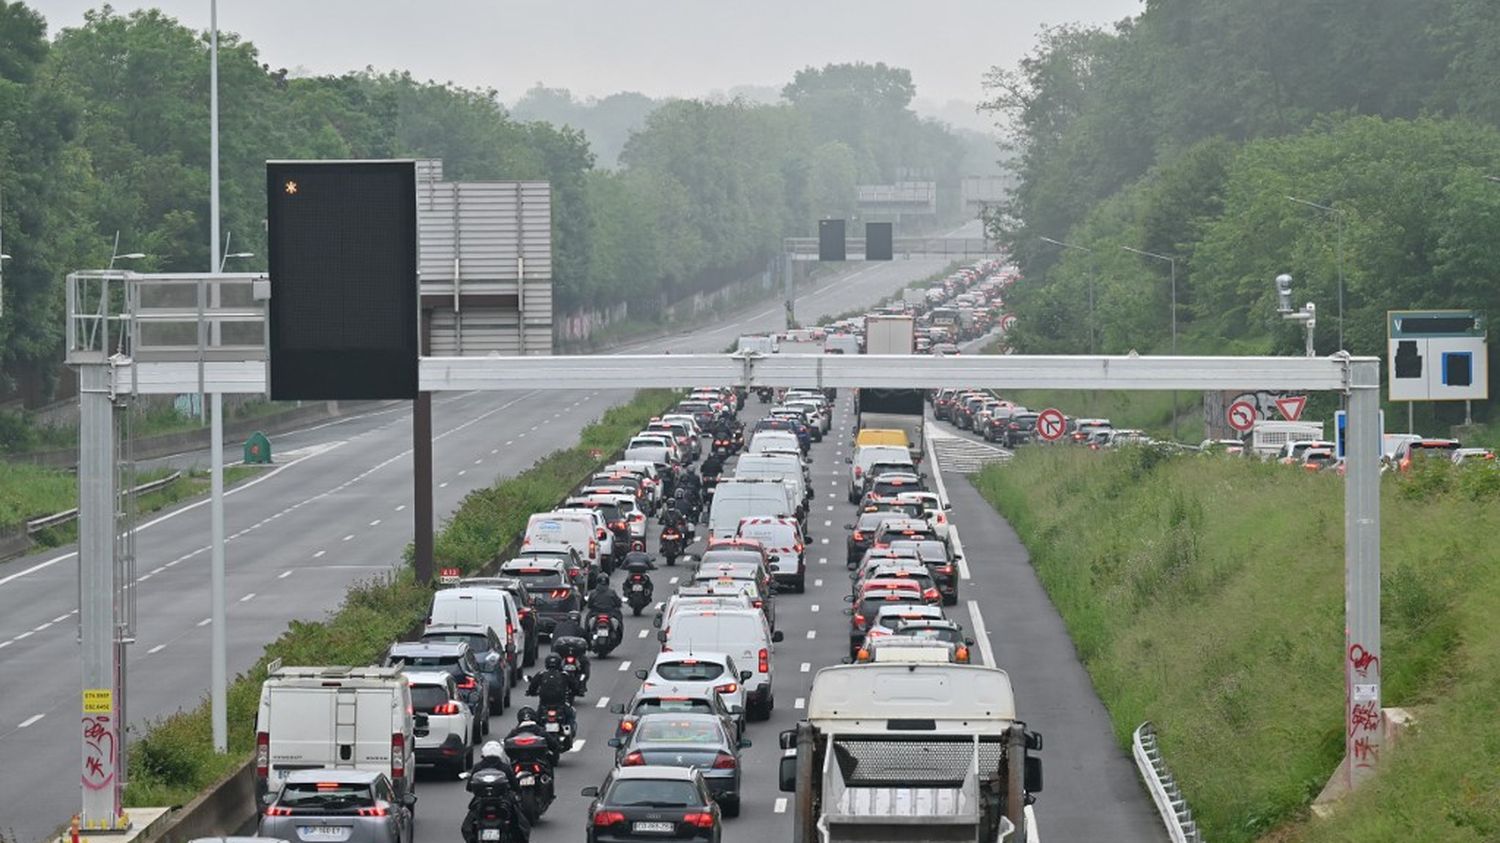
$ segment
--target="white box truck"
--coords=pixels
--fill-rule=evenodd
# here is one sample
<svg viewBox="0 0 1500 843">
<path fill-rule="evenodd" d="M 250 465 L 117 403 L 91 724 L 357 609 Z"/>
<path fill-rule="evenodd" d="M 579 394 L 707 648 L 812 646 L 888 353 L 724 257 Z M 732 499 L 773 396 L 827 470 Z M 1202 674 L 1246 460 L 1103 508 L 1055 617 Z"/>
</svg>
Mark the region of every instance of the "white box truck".
<svg viewBox="0 0 1500 843">
<path fill-rule="evenodd" d="M 866 333 L 865 350 L 867 354 L 912 354 L 914 350 L 915 330 L 913 317 L 909 315 L 869 314 L 866 318 L 865 329 Z"/>
</svg>

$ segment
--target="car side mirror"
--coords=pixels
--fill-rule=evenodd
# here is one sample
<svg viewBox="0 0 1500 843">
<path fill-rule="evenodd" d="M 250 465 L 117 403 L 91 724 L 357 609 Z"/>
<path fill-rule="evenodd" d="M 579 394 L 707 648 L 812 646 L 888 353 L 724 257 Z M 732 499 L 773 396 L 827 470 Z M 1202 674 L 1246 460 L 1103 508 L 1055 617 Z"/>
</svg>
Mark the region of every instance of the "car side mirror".
<svg viewBox="0 0 1500 843">
<path fill-rule="evenodd" d="M 738 743 L 739 748 L 744 749 L 750 748 L 752 746 L 752 742 L 750 738 L 741 737 Z"/>
<path fill-rule="evenodd" d="M 606 742 L 607 745 L 614 748 L 617 748 L 621 746 L 621 742 L 619 738 L 611 737 Z"/>
<path fill-rule="evenodd" d="M 773 643 L 781 643 L 784 639 L 784 633 L 780 630 L 776 630 L 772 635 L 771 639 Z"/>
<path fill-rule="evenodd" d="M 657 614 L 657 615 L 653 617 L 652 623 L 653 627 L 660 628 L 663 620 L 661 614 Z"/>
<path fill-rule="evenodd" d="M 784 755 L 780 760 L 778 782 L 780 792 L 796 793 L 796 777 L 798 762 L 796 753 L 789 755 Z"/>
<path fill-rule="evenodd" d="M 1024 774 L 1023 781 L 1026 793 L 1035 794 L 1043 791 L 1043 766 L 1041 758 L 1028 756 L 1024 760 Z"/>
<path fill-rule="evenodd" d="M 666 643 L 667 639 L 667 633 L 664 631 L 658 631 L 657 638 L 660 643 Z"/>
<path fill-rule="evenodd" d="M 580 791 L 580 795 L 584 797 L 597 798 L 600 791 L 598 786 L 585 786 Z"/>
<path fill-rule="evenodd" d="M 751 671 L 746 670 L 743 670 L 739 672 L 740 681 L 743 682 L 749 681 L 752 678 L 753 674 Z"/>
<path fill-rule="evenodd" d="M 844 527 L 845 530 L 851 530 L 851 531 L 856 529 L 856 524 L 845 524 Z"/>
<path fill-rule="evenodd" d="M 964 642 L 966 646 L 971 647 L 975 646 L 975 640 L 971 638 L 965 638 Z"/>
<path fill-rule="evenodd" d="M 847 464 L 851 464 L 853 463 L 852 458 L 853 457 L 847 457 L 843 460 Z"/>
<path fill-rule="evenodd" d="M 261 796 L 261 803 L 266 806 L 270 806 L 276 801 L 277 795 L 276 793 L 267 793 Z"/>
<path fill-rule="evenodd" d="M 854 603 L 854 595 L 845 595 L 843 598 L 843 602 L 850 603 Z M 856 574 L 851 572 L 850 577 L 851 580 L 856 579 Z"/>
<path fill-rule="evenodd" d="M 625 713 L 625 705 L 622 703 L 614 703 L 608 709 L 611 714 L 622 715 Z"/>
<path fill-rule="evenodd" d="M 492 651 L 485 655 L 485 663 L 486 667 L 492 670 L 498 666 L 500 662 L 500 656 L 498 652 Z"/>
<path fill-rule="evenodd" d="M 401 798 L 402 804 L 409 809 L 413 809 L 417 802 L 417 794 L 410 792 L 405 792 Z"/>
<path fill-rule="evenodd" d="M 779 733 L 779 747 L 783 750 L 791 750 L 796 748 L 797 744 L 797 733 L 796 729 L 788 729 Z"/>
<path fill-rule="evenodd" d="M 851 657 L 845 656 L 840 659 L 840 664 L 851 664 L 855 662 Z"/>
<path fill-rule="evenodd" d="M 744 710 L 742 706 L 738 705 L 733 705 L 729 710 L 731 714 L 737 716 L 743 714 Z"/>
<path fill-rule="evenodd" d="M 649 674 L 648 670 L 644 669 L 639 669 L 634 672 L 637 679 L 644 680 L 647 678 Z"/>
</svg>

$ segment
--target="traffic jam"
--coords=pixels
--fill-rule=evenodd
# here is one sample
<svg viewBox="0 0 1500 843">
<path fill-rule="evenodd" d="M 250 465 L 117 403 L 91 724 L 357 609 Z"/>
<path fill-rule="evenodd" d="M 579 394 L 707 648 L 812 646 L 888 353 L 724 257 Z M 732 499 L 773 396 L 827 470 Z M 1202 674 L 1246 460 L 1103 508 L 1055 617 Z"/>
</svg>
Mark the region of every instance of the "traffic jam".
<svg viewBox="0 0 1500 843">
<path fill-rule="evenodd" d="M 1041 786 L 1040 737 L 1018 719 L 1007 674 L 995 666 L 976 602 L 962 599 L 969 569 L 937 466 L 929 459 L 921 422 L 929 395 L 890 396 L 871 391 L 705 387 L 689 391 L 555 509 L 531 515 L 517 553 L 486 576 L 462 578 L 446 570 L 419 638 L 391 643 L 380 666 L 270 666 L 259 700 L 255 770 L 260 835 L 305 843 L 405 843 L 461 838 L 468 843 L 585 839 L 594 843 L 634 840 L 809 839 L 921 840 L 920 826 L 953 825 L 977 836 L 941 839 L 1038 839 L 1029 808 Z M 810 339 L 834 347 L 896 342 L 915 352 L 915 324 L 909 314 L 899 337 L 877 323 L 888 311 L 808 335 L 772 337 L 775 353 L 800 353 Z M 948 297 L 990 280 L 999 268 L 990 262 L 955 273 Z M 945 747 L 915 770 L 909 758 Z"/>
</svg>

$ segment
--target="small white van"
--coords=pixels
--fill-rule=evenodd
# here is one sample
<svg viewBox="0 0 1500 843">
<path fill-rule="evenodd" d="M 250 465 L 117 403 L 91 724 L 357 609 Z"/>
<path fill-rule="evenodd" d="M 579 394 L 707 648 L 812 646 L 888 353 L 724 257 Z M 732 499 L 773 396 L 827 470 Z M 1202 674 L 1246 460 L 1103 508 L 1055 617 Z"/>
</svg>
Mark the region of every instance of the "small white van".
<svg viewBox="0 0 1500 843">
<path fill-rule="evenodd" d="M 509 667 L 512 684 L 519 680 L 521 673 L 520 667 L 526 647 L 519 611 L 511 594 L 503 589 L 478 587 L 443 588 L 434 594 L 427 625 L 485 625 L 491 629 L 504 646 L 504 655 Z"/>
<path fill-rule="evenodd" d="M 710 609 L 697 611 L 684 609 L 673 616 L 660 633 L 664 652 L 686 653 L 696 651 L 730 654 L 740 667 L 751 674 L 744 682 L 747 719 L 765 720 L 769 718 L 774 705 L 771 662 L 773 645 L 783 639 L 782 631 L 771 632 L 764 614 L 757 610 Z"/>
<path fill-rule="evenodd" d="M 553 512 L 533 514 L 529 519 L 522 543 L 523 549 L 537 549 L 563 547 L 573 547 L 591 568 L 597 568 L 601 564 L 602 552 L 601 542 L 604 538 L 591 513 L 576 510 L 567 512 Z"/>
<path fill-rule="evenodd" d="M 795 516 L 798 508 L 790 499 L 786 485 L 780 480 L 731 479 L 720 482 L 715 489 L 708 524 L 711 538 L 733 538 L 737 534 L 741 518 L 753 516 Z"/>
</svg>

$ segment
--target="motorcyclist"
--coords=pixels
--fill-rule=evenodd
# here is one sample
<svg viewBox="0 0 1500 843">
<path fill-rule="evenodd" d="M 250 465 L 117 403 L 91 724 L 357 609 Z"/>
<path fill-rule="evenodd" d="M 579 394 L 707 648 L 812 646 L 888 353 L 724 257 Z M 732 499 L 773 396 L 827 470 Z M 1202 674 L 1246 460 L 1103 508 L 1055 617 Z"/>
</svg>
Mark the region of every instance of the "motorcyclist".
<svg viewBox="0 0 1500 843">
<path fill-rule="evenodd" d="M 692 520 L 697 520 L 701 506 L 701 499 L 702 481 L 695 469 L 689 466 L 682 476 L 679 487 L 687 492 L 687 511 Z"/>
<path fill-rule="evenodd" d="M 544 739 L 549 750 L 555 755 L 562 754 L 562 743 L 555 737 L 546 731 L 544 726 L 540 721 L 534 708 L 530 706 L 523 706 L 517 712 L 517 725 L 506 735 L 507 739 L 522 734 L 529 734 Z"/>
<path fill-rule="evenodd" d="M 609 614 L 615 638 L 618 642 L 623 636 L 623 601 L 607 580 L 598 582 L 594 589 L 587 595 L 586 606 L 590 615 L 601 614 Z"/>
<path fill-rule="evenodd" d="M 511 832 L 522 841 L 529 841 L 531 826 L 519 802 L 517 781 L 513 766 L 501 742 L 492 740 L 485 743 L 481 749 L 481 759 L 471 769 L 470 776 L 490 768 L 503 773 L 508 784 L 506 797 L 512 822 Z M 481 805 L 477 795 L 470 799 L 468 814 L 462 826 L 463 837 L 467 843 L 476 843 L 475 825 Z"/>
<path fill-rule="evenodd" d="M 733 418 L 727 411 L 719 416 L 714 425 L 714 438 L 733 440 L 735 436 L 735 423 Z"/>
<path fill-rule="evenodd" d="M 643 551 L 632 551 L 624 559 L 624 569 L 629 573 L 642 573 L 646 571 L 655 570 L 654 557 L 650 554 Z"/>
<path fill-rule="evenodd" d="M 551 635 L 553 641 L 565 637 L 587 638 L 587 631 L 583 626 L 578 612 L 572 611 L 562 618 L 558 620 L 553 628 Z"/>
<path fill-rule="evenodd" d="M 529 681 L 526 695 L 538 697 L 539 703 L 542 707 L 555 707 L 561 710 L 569 726 L 576 734 L 576 713 L 573 707 L 573 698 L 582 692 L 580 682 L 562 670 L 562 657 L 554 652 L 547 656 L 544 662 L 544 671 L 534 674 Z"/>
<path fill-rule="evenodd" d="M 717 482 L 717 478 L 722 474 L 723 466 L 725 461 L 723 457 L 712 453 L 704 459 L 701 468 L 701 474 L 704 485 L 711 485 Z"/>
<path fill-rule="evenodd" d="M 672 528 L 685 535 L 687 531 L 687 518 L 684 512 L 678 508 L 676 497 L 668 500 L 661 520 L 664 528 Z"/>
<path fill-rule="evenodd" d="M 553 652 L 561 656 L 572 655 L 578 660 L 580 668 L 580 695 L 586 692 L 591 673 L 591 665 L 587 656 L 588 644 L 588 632 L 581 621 L 580 614 L 575 611 L 567 614 L 554 628 L 551 641 Z"/>
</svg>

